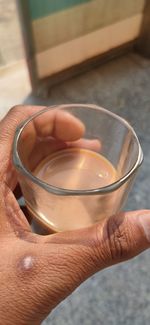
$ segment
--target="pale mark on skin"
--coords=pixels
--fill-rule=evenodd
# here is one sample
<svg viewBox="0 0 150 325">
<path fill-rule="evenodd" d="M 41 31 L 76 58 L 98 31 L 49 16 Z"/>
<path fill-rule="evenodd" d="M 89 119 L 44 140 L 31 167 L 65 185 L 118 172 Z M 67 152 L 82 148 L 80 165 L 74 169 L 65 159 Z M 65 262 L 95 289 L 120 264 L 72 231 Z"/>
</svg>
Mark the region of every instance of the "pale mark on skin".
<svg viewBox="0 0 150 325">
<path fill-rule="evenodd" d="M 26 271 L 30 271 L 28 270 L 32 269 L 34 261 L 33 263 L 33 257 L 31 256 L 26 256 L 22 261 L 22 268 Z"/>
</svg>

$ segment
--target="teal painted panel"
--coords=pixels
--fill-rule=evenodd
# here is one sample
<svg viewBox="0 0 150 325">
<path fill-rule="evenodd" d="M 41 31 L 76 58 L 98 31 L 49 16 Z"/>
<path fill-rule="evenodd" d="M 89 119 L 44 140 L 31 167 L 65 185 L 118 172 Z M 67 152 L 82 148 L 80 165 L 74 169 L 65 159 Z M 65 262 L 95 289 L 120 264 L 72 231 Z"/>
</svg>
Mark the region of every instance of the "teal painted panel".
<svg viewBox="0 0 150 325">
<path fill-rule="evenodd" d="M 31 17 L 33 20 L 47 16 L 54 13 L 71 7 L 82 4 L 88 2 L 93 1 L 91 0 L 28 0 L 29 2 L 29 6 Z"/>
</svg>

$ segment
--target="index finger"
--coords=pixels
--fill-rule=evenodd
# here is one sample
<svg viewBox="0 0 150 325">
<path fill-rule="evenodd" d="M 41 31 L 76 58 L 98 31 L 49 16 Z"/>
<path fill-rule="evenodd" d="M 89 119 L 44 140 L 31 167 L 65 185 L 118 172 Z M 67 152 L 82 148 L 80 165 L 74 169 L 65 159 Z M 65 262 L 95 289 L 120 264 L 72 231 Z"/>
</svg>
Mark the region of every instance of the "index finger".
<svg viewBox="0 0 150 325">
<path fill-rule="evenodd" d="M 0 167 L 1 165 L 0 172 L 0 180 L 8 182 L 7 181 L 8 177 L 10 180 L 12 177 L 12 167 L 11 156 L 13 141 L 16 129 L 19 124 L 24 120 L 43 109 L 45 108 L 42 106 L 25 106 L 21 105 L 15 107 L 11 109 L 8 113 L 2 120 L 0 124 Z M 8 174 L 10 174 L 10 178 L 9 176 Z"/>
<path fill-rule="evenodd" d="M 56 108 L 56 109 L 43 112 L 42 114 L 36 117 L 33 121 L 37 136 L 44 137 L 52 136 L 62 141 L 75 141 L 79 139 L 83 136 L 85 129 L 85 127 L 83 123 L 77 118 L 69 113 L 65 111 L 60 110 Z"/>
<path fill-rule="evenodd" d="M 83 123 L 78 119 L 67 112 L 56 109 L 44 112 L 40 115 L 27 124 L 21 135 L 21 143 L 19 151 L 23 153 L 23 157 L 29 156 L 35 145 L 37 137 L 47 137 L 51 135 L 63 141 L 74 141 L 80 139 L 83 134 L 85 129 Z M 16 128 L 22 121 L 36 113 L 44 109 L 44 107 L 24 106 L 15 108 L 10 111 L 4 119 L 1 124 L 1 136 L 0 145 L 1 157 L 3 161 L 1 172 L 1 176 L 6 175 L 9 165 L 11 156 L 12 146 L 14 136 Z"/>
<path fill-rule="evenodd" d="M 17 144 L 17 149 L 22 162 L 29 167 L 32 160 L 30 154 L 34 152 L 39 160 L 43 155 L 44 150 L 46 145 L 46 152 L 51 152 L 51 143 L 50 138 L 63 142 L 70 141 L 75 141 L 79 139 L 83 136 L 85 128 L 82 122 L 77 118 L 66 111 L 62 111 L 56 107 L 55 109 L 42 111 L 41 114 L 36 115 L 24 125 L 22 130 Z"/>
</svg>

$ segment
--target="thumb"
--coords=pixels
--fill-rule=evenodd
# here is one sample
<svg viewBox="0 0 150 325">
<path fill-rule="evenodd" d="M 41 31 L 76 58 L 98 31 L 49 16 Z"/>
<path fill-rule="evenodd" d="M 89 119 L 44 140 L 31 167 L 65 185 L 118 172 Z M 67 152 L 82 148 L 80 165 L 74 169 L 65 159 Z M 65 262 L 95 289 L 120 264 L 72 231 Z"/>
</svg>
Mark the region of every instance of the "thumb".
<svg viewBox="0 0 150 325">
<path fill-rule="evenodd" d="M 41 251 L 45 252 L 39 257 L 42 262 L 42 271 L 40 275 L 43 285 L 46 283 L 50 296 L 53 292 L 52 302 L 53 300 L 53 308 L 63 299 L 71 293 L 81 283 L 94 273 L 104 268 L 131 258 L 135 256 L 144 250 L 150 247 L 150 211 L 146 210 L 140 211 L 121 213 L 103 221 L 100 223 L 86 229 L 57 234 L 40 238 L 43 242 Z"/>
<path fill-rule="evenodd" d="M 131 258 L 137 255 L 150 247 L 150 210 L 140 210 L 138 211 L 126 212 L 122 212 L 118 214 L 112 216 L 91 227 L 86 229 L 61 233 L 56 234 L 49 237 L 48 241 L 59 244 L 65 245 L 69 248 L 70 246 L 76 250 L 78 254 L 77 255 L 81 263 L 81 255 L 83 258 L 83 263 L 88 257 L 89 263 L 92 258 L 93 266 L 91 263 L 92 272 L 96 271 L 98 266 L 98 270 L 116 263 L 118 263 Z"/>
<path fill-rule="evenodd" d="M 100 225 L 97 226 L 98 230 L 97 231 L 97 237 L 99 237 L 99 242 L 101 247 L 100 250 L 100 256 L 103 250 L 103 260 L 106 266 L 109 266 L 129 259 L 139 254 L 150 247 L 150 210 L 139 210 L 141 211 L 124 212 L 113 216 L 107 219 L 103 224 L 102 229 Z"/>
</svg>

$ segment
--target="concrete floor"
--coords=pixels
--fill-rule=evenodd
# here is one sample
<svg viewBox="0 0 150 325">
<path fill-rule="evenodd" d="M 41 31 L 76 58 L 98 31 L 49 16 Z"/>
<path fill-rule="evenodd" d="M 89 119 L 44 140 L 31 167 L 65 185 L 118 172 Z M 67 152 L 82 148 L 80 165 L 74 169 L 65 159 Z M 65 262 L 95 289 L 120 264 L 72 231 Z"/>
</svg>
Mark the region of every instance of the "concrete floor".
<svg viewBox="0 0 150 325">
<path fill-rule="evenodd" d="M 134 187 L 129 197 L 126 209 L 133 209 L 150 208 L 149 192 L 150 176 L 150 62 L 132 53 L 128 55 L 117 59 L 77 77 L 65 82 L 59 86 L 51 88 L 48 99 L 37 98 L 29 94 L 29 89 L 25 95 L 23 92 L 20 100 L 27 104 L 38 104 L 51 105 L 57 103 L 68 103 L 73 102 L 90 103 L 94 103 L 104 107 L 126 118 L 134 127 L 140 139 L 143 148 L 145 159 Z M 118 265 L 103 271 L 95 275 L 87 281 L 56 309 L 42 325 L 81 325 L 150 325 L 150 280 L 149 276 L 150 266 L 150 252 L 147 251 L 131 261 Z M 15 97 L 15 93 L 9 92 L 8 82 L 9 78 L 5 81 L 5 98 L 2 99 L 0 94 L 0 110 L 3 115 L 2 109 L 5 105 L 5 112 L 12 101 L 14 106 Z M 18 77 L 17 81 L 19 86 L 25 84 L 29 86 L 26 73 L 23 78 Z M 12 98 L 7 98 L 7 90 Z M 16 89 L 16 101 L 19 101 Z"/>
</svg>

